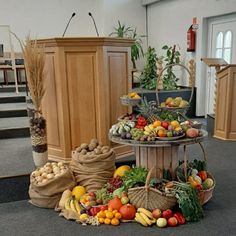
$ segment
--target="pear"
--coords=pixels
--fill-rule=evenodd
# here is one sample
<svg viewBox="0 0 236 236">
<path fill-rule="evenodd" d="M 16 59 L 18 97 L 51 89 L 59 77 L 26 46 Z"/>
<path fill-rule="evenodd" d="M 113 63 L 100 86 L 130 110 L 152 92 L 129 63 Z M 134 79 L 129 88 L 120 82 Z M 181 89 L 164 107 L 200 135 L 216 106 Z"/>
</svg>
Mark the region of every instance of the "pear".
<svg viewBox="0 0 236 236">
<path fill-rule="evenodd" d="M 190 104 L 186 101 L 186 100 L 182 100 L 179 105 L 179 107 L 183 107 L 181 108 L 186 107 Z"/>
</svg>

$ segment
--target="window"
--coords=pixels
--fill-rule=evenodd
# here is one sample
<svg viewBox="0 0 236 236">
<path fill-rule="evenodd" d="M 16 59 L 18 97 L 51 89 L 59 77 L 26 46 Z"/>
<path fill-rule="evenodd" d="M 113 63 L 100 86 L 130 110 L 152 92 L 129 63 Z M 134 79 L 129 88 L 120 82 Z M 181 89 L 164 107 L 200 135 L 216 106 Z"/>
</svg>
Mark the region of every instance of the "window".
<svg viewBox="0 0 236 236">
<path fill-rule="evenodd" d="M 232 32 L 230 31 L 226 31 L 225 33 L 221 32 L 218 33 L 216 39 L 216 49 L 215 54 L 216 58 L 222 58 L 228 63 L 232 62 L 231 61 L 231 57 L 232 41 Z"/>
</svg>

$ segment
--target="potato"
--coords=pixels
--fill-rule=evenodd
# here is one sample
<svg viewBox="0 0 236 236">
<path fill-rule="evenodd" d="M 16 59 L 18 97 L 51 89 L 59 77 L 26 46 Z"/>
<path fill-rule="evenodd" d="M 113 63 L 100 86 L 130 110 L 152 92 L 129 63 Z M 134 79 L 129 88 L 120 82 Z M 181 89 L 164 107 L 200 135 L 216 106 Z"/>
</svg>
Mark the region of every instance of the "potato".
<svg viewBox="0 0 236 236">
<path fill-rule="evenodd" d="M 101 149 L 96 148 L 95 150 L 94 148 L 94 152 L 97 156 L 98 155 L 102 153 Z"/>
<path fill-rule="evenodd" d="M 90 140 L 92 141 L 89 143 L 95 143 L 97 145 L 99 143 L 98 139 L 94 138 Z"/>
<path fill-rule="evenodd" d="M 88 152 L 84 149 L 79 153 L 82 155 L 86 155 L 87 153 Z"/>
<path fill-rule="evenodd" d="M 80 145 L 81 149 L 87 149 L 88 148 L 88 144 L 84 143 L 83 143 Z"/>
<path fill-rule="evenodd" d="M 82 148 L 81 147 L 77 147 L 76 150 L 76 152 L 79 152 L 77 153 L 81 152 Z"/>
<path fill-rule="evenodd" d="M 88 148 L 90 150 L 88 151 L 92 151 L 96 148 L 96 144 L 89 144 Z"/>
</svg>

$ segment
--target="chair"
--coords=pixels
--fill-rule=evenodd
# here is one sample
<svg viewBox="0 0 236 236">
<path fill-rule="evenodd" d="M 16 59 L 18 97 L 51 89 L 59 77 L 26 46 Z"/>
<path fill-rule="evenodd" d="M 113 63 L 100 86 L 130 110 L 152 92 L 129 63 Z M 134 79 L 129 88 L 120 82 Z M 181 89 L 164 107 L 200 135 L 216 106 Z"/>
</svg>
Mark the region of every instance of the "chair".
<svg viewBox="0 0 236 236">
<path fill-rule="evenodd" d="M 1 27 L 6 33 L 6 43 L 8 43 L 10 52 L 4 52 L 3 47 L 0 49 L 2 49 L 1 56 L 3 55 L 3 57 L 0 57 L 0 70 L 4 71 L 3 72 L 4 82 L 7 86 L 8 84 L 8 76 L 7 71 L 13 71 L 14 75 L 14 80 L 16 89 L 16 93 L 18 93 L 18 82 L 22 83 L 21 82 L 21 73 L 20 75 L 21 70 L 25 69 L 24 64 L 18 62 L 23 62 L 22 56 L 19 57 L 20 54 L 16 54 L 14 51 L 14 49 L 11 38 L 11 33 L 10 26 L 8 25 L 0 25 L 0 29 Z"/>
</svg>

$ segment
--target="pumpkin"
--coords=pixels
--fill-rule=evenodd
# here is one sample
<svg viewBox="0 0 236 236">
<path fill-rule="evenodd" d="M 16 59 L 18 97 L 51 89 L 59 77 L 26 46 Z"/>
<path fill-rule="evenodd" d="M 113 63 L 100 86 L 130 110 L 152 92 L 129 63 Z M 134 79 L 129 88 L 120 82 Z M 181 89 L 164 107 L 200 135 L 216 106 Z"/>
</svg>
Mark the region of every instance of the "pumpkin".
<svg viewBox="0 0 236 236">
<path fill-rule="evenodd" d="M 122 207 L 122 203 L 118 196 L 115 196 L 113 199 L 108 202 L 108 208 L 112 208 L 113 210 L 117 210 L 120 211 L 118 210 Z"/>
</svg>

